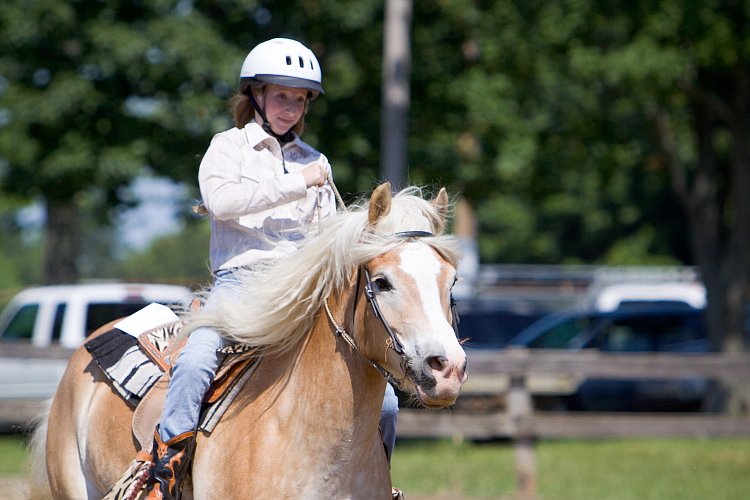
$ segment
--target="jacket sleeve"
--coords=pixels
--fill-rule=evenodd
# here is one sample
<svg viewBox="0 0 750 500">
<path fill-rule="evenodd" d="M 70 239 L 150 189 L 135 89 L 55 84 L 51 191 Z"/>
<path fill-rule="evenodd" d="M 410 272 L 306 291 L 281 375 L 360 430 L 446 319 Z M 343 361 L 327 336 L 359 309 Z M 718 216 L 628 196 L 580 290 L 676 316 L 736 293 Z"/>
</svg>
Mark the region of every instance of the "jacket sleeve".
<svg viewBox="0 0 750 500">
<path fill-rule="evenodd" d="M 258 175 L 253 178 L 242 171 L 243 151 L 227 137 L 217 134 L 213 139 L 201 162 L 199 170 L 199 182 L 202 198 L 207 208 L 216 219 L 223 220 L 235 219 L 245 215 L 256 213 L 304 198 L 308 192 L 302 172 L 294 172 L 282 175 L 264 176 Z M 250 154 L 257 154 L 259 162 L 272 161 L 270 151 L 265 159 L 261 152 L 254 151 Z M 257 170 L 263 169 L 262 165 L 257 165 Z"/>
</svg>

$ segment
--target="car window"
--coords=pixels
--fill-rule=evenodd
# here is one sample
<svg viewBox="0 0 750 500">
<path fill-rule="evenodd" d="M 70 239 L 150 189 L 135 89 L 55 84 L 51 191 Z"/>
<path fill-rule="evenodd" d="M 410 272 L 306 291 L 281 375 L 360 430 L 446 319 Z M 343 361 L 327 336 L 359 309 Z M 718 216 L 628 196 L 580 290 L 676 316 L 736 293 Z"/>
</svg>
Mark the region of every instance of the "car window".
<svg viewBox="0 0 750 500">
<path fill-rule="evenodd" d="M 509 311 L 459 311 L 459 324 L 458 329 L 460 337 L 468 339 L 465 345 L 469 347 L 494 348 L 501 348 L 505 346 L 510 338 L 537 319 L 538 315 L 517 314 Z"/>
<path fill-rule="evenodd" d="M 618 323 L 616 322 L 610 325 L 592 342 L 591 347 L 596 347 L 603 351 L 628 352 L 646 352 L 654 350 L 654 337 L 650 331 L 638 322 L 630 322 L 627 321 Z"/>
<path fill-rule="evenodd" d="M 60 303 L 56 308 L 54 319 L 52 327 L 51 338 L 52 343 L 59 343 L 60 341 L 63 320 L 66 308 L 66 303 Z"/>
<path fill-rule="evenodd" d="M 706 335 L 700 315 L 673 314 L 650 315 L 621 318 L 614 321 L 605 328 L 588 343 L 587 347 L 597 348 L 604 351 L 641 352 L 677 351 L 684 350 L 680 345 L 704 339 Z"/>
<path fill-rule="evenodd" d="M 702 315 L 687 315 L 672 323 L 664 325 L 663 331 L 657 340 L 657 350 L 662 351 L 673 352 L 703 350 L 708 350 L 708 337 L 706 324 Z"/>
<path fill-rule="evenodd" d="M 86 337 L 100 327 L 113 320 L 127 316 L 136 312 L 149 304 L 149 302 L 137 301 L 119 303 L 95 303 L 88 306 L 86 321 Z"/>
<path fill-rule="evenodd" d="M 560 323 L 552 327 L 541 335 L 529 342 L 528 347 L 532 348 L 555 349 L 563 349 L 568 348 L 572 340 L 593 327 L 592 318 L 587 316 L 581 317 L 571 318 Z"/>
<path fill-rule="evenodd" d="M 9 322 L 5 331 L 2 336 L 3 341 L 15 341 L 30 342 L 32 337 L 34 327 L 39 309 L 39 304 L 29 304 L 21 307 Z"/>
</svg>

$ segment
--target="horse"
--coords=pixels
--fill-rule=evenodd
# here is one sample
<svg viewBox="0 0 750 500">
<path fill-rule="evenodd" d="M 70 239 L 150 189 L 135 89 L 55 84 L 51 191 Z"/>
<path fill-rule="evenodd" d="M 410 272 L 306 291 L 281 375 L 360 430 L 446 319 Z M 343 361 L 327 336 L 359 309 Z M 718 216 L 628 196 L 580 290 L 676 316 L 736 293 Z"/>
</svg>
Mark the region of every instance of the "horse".
<svg viewBox="0 0 750 500">
<path fill-rule="evenodd" d="M 240 275 L 216 307 L 182 314 L 188 330 L 210 324 L 235 342 L 261 347 L 261 357 L 252 376 L 212 432 L 197 435 L 190 479 L 183 494 L 201 499 L 228 498 L 316 498 L 391 499 L 390 467 L 377 426 L 387 378 L 429 409 L 453 405 L 467 376 L 466 356 L 457 338 L 451 293 L 459 257 L 456 239 L 444 233 L 449 200 L 444 187 L 432 201 L 423 197 L 421 188 L 411 186 L 393 195 L 390 184 L 383 183 L 359 203 L 325 221 L 288 256 Z M 119 478 L 138 451 L 131 430 L 132 408 L 111 388 L 85 348 L 74 351 L 47 413 L 35 433 L 35 498 L 102 498 Z M 93 335 L 112 328 L 105 325 Z"/>
</svg>

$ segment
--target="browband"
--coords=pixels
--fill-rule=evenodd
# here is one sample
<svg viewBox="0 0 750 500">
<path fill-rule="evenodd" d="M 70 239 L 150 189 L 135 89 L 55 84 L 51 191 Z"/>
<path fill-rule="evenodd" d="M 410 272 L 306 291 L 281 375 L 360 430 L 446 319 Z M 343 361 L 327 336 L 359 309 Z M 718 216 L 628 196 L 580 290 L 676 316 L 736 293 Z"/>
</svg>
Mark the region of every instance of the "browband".
<svg viewBox="0 0 750 500">
<path fill-rule="evenodd" d="M 431 232 L 418 230 L 412 230 L 410 231 L 406 231 L 394 233 L 395 234 L 391 235 L 395 237 L 408 238 L 431 237 L 435 235 Z"/>
</svg>

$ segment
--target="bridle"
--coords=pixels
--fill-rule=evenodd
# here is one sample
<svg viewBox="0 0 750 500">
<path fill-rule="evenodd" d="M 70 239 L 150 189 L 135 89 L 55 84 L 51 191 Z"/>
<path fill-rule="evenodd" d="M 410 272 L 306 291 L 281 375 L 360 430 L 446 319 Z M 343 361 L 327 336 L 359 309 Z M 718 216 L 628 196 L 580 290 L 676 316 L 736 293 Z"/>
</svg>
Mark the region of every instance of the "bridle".
<svg viewBox="0 0 750 500">
<path fill-rule="evenodd" d="M 324 301 L 324 306 L 328 317 L 334 328 L 334 335 L 341 338 L 354 350 L 358 352 L 390 383 L 401 389 L 408 371 L 408 361 L 405 354 L 403 345 L 382 314 L 376 297 L 380 290 L 376 283 L 371 279 L 369 271 L 364 265 L 359 265 L 357 273 L 354 310 L 353 314 L 356 314 L 357 306 L 357 299 L 359 295 L 359 284 L 363 273 L 365 278 L 364 293 L 371 310 L 375 317 L 379 319 L 388 335 L 386 342 L 387 348 L 392 350 L 400 357 L 400 367 L 405 377 L 400 380 L 379 363 L 366 356 L 357 345 L 355 339 L 340 325 L 335 321 L 329 307 L 327 297 Z M 395 233 L 391 236 L 398 238 L 418 238 L 435 236 L 431 232 L 416 230 Z M 450 305 L 453 329 L 457 338 L 459 337 L 458 328 L 459 319 L 456 308 L 456 303 L 451 292 L 450 299 Z"/>
</svg>

